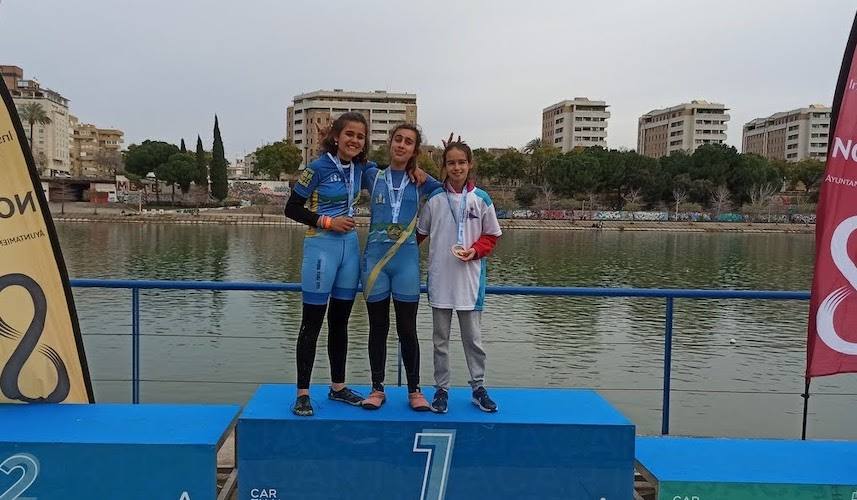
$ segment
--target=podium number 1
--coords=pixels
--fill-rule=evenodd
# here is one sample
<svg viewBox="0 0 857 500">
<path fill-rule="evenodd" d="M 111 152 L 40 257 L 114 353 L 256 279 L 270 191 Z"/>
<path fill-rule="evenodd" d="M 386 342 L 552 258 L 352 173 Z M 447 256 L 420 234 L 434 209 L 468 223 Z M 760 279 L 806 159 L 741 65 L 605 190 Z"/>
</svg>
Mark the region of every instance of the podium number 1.
<svg viewBox="0 0 857 500">
<path fill-rule="evenodd" d="M 415 434 L 413 453 L 427 453 L 426 464 L 421 493 L 420 500 L 443 500 L 445 495 L 455 436 L 455 430 L 426 430 Z"/>
</svg>

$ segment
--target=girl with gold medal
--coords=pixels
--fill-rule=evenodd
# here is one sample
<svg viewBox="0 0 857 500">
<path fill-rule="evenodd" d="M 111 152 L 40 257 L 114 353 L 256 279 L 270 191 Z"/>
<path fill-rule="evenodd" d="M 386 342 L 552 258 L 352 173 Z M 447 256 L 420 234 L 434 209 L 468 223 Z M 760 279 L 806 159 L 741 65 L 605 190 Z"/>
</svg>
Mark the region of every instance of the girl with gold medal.
<svg viewBox="0 0 857 500">
<path fill-rule="evenodd" d="M 369 168 L 364 172 L 363 185 L 370 191 L 371 209 L 370 229 L 362 264 L 364 295 L 366 299 L 370 328 L 368 344 L 372 382 L 372 392 L 362 403 L 364 409 L 379 409 L 385 402 L 384 382 L 386 369 L 386 347 L 390 324 L 389 311 L 391 296 L 395 312 L 397 332 L 407 379 L 409 406 L 416 411 L 429 411 L 431 407 L 419 388 L 420 355 L 416 326 L 416 320 L 420 291 L 419 251 L 415 235 L 416 219 L 421 198 L 442 185 L 429 176 L 419 187 L 410 180 L 409 172 L 418 171 L 416 163 L 422 139 L 419 129 L 412 124 L 400 124 L 392 131 L 390 139 L 390 166 L 385 169 Z M 425 177 L 420 173 L 416 178 Z"/>
</svg>

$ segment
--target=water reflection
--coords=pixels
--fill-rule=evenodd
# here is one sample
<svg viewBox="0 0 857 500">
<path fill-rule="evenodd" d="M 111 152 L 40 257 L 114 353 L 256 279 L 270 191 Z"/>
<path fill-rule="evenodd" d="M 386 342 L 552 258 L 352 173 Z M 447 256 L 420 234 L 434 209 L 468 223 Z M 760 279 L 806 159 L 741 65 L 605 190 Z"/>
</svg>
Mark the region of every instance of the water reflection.
<svg viewBox="0 0 857 500">
<path fill-rule="evenodd" d="M 597 388 L 648 433 L 659 432 L 663 360 L 664 300 L 639 298 L 489 296 L 484 319 L 489 384 L 497 386 L 580 386 Z M 676 300 L 672 376 L 672 432 L 721 435 L 796 436 L 799 431 L 808 303 L 799 301 L 686 300 Z M 770 289 L 805 290 L 810 287 L 814 241 L 811 235 L 531 231 L 517 230 L 506 233 L 489 264 L 489 283 L 558 286 Z M 300 318 L 300 294 L 285 293 L 148 290 L 142 292 L 142 394 L 144 401 L 245 401 L 259 382 L 291 382 L 294 376 L 294 345 Z M 58 231 L 72 277 L 174 279 L 298 282 L 303 230 L 288 227 L 143 225 L 130 224 L 58 224 Z M 130 393 L 130 291 L 75 289 L 75 295 L 99 401 L 128 400 Z M 852 426 L 857 381 L 853 375 L 818 379 L 813 385 L 811 436 L 857 439 L 857 430 Z M 361 383 L 368 381 L 366 310 L 359 298 L 350 323 L 349 379 Z M 424 300 L 417 316 L 423 353 L 430 353 L 431 316 Z M 468 378 L 461 347 L 452 348 L 453 383 L 463 386 Z M 328 367 L 322 347 L 316 364 L 315 381 L 327 380 Z M 431 384 L 431 355 L 422 355 L 423 386 Z M 388 366 L 388 383 L 396 382 L 396 368 Z M 390 352 L 395 352 L 395 335 L 390 336 Z"/>
</svg>

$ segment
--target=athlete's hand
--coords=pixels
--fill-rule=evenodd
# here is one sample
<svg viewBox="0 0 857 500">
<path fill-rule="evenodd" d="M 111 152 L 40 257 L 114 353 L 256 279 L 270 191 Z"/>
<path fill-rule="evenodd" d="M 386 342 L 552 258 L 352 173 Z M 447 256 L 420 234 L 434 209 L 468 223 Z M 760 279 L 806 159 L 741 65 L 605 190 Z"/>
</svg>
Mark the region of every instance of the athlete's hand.
<svg viewBox="0 0 857 500">
<path fill-rule="evenodd" d="M 450 143 L 455 142 L 461 142 L 461 137 L 459 134 L 457 141 L 453 141 L 454 135 L 452 131 L 449 136 L 448 140 L 442 140 L 442 143 L 445 149 Z"/>
<path fill-rule="evenodd" d="M 415 167 L 412 171 L 409 172 L 409 176 L 412 181 L 418 186 L 420 186 L 425 183 L 428 177 L 427 173 L 419 167 Z"/>
<path fill-rule="evenodd" d="M 353 218 L 347 217 L 336 217 L 332 219 L 331 230 L 342 233 L 349 232 L 355 228 L 355 223 Z"/>
<path fill-rule="evenodd" d="M 477 254 L 476 250 L 474 248 L 470 248 L 466 250 L 466 253 L 462 253 L 461 255 L 456 255 L 458 258 L 464 262 L 467 262 L 475 259 Z"/>
</svg>

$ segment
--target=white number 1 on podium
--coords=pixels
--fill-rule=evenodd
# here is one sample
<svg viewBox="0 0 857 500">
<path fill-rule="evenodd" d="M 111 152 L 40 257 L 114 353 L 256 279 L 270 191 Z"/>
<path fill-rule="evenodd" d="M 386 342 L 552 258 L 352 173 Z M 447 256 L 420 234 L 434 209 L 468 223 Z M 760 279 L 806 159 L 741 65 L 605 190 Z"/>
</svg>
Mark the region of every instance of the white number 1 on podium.
<svg viewBox="0 0 857 500">
<path fill-rule="evenodd" d="M 455 430 L 425 430 L 416 434 L 413 447 L 413 452 L 422 453 L 427 453 L 425 470 L 421 493 L 420 500 L 443 500 L 445 495 L 455 436 Z"/>
</svg>

